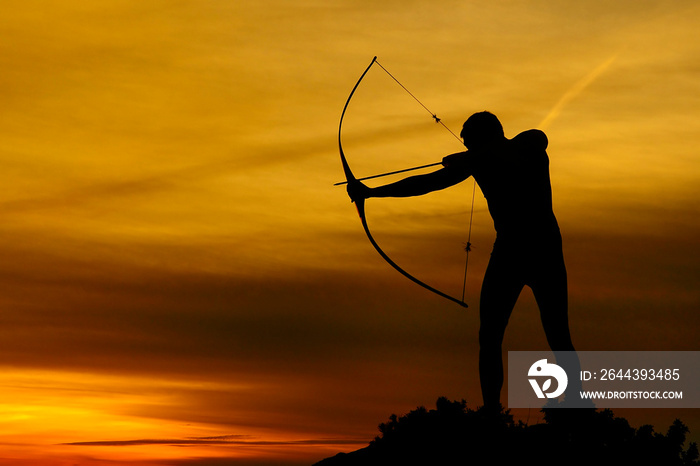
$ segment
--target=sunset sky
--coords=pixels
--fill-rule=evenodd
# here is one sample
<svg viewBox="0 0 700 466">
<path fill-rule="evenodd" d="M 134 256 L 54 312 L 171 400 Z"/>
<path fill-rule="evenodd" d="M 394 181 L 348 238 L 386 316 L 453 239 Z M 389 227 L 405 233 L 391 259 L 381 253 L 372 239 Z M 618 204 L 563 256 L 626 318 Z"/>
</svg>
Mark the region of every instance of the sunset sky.
<svg viewBox="0 0 700 466">
<path fill-rule="evenodd" d="M 389 267 L 370 246 L 344 189 L 332 184 L 344 180 L 337 149 L 338 121 L 349 92 L 374 56 L 454 132 L 472 112 L 488 110 L 500 117 L 508 138 L 533 127 L 548 134 L 555 210 L 563 233 L 569 280 L 571 330 L 577 350 L 698 350 L 700 294 L 700 4 L 696 0 L 376 1 L 204 0 L 8 1 L 0 17 L 0 278 L 0 465 L 221 465 L 310 464 L 338 452 L 359 449 L 377 434 L 376 424 L 421 405 L 431 407 L 440 395 L 481 405 L 477 371 L 479 287 L 495 235 L 485 202 L 477 188 L 465 309 L 420 288 Z M 343 146 L 357 177 L 435 162 L 464 148 L 376 65 L 370 70 L 352 100 L 343 125 Z M 409 272 L 451 294 L 461 295 L 472 186 L 472 181 L 422 198 L 367 201 L 368 223 L 384 250 Z M 547 350 L 533 295 L 526 289 L 515 310 L 504 341 L 504 350 Z M 635 427 L 649 422 L 663 433 L 676 417 L 686 422 L 695 441 L 700 438 L 698 410 L 619 410 Z M 540 413 L 515 412 L 533 424 Z"/>
</svg>

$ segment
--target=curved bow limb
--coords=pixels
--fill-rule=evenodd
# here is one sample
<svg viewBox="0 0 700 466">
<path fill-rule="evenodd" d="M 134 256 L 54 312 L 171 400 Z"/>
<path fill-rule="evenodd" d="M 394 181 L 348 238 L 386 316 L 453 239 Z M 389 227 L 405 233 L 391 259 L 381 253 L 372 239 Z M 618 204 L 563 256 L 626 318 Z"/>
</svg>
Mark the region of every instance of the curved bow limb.
<svg viewBox="0 0 700 466">
<path fill-rule="evenodd" d="M 423 282 L 407 272 L 399 266 L 382 250 L 373 237 L 368 226 L 365 211 L 365 199 L 358 199 L 355 203 L 363 227 L 367 237 L 372 245 L 384 260 L 396 270 L 410 280 L 422 287 L 444 298 L 456 303 L 465 308 L 469 306 L 464 301 L 449 295 Z M 357 181 L 348 163 L 342 147 L 341 134 L 343 120 L 350 101 L 359 85 L 369 70 L 378 58 L 375 56 L 362 74 L 352 90 L 346 102 L 341 115 L 338 133 L 338 142 L 341 161 L 346 178 L 348 184 Z"/>
</svg>

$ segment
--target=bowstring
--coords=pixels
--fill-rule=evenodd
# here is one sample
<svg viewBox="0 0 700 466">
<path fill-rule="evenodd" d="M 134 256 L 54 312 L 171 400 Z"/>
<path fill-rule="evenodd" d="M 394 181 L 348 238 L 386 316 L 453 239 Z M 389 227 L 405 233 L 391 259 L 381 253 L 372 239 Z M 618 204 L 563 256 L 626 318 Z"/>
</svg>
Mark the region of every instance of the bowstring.
<svg viewBox="0 0 700 466">
<path fill-rule="evenodd" d="M 471 239 L 472 227 L 474 208 L 475 195 L 476 185 L 475 180 L 473 180 L 473 189 L 470 214 L 468 236 L 467 243 L 465 247 L 466 253 L 466 258 L 465 265 L 463 286 L 462 297 L 462 301 L 464 301 L 466 293 L 467 274 L 468 270 L 469 259 L 469 255 L 471 251 Z"/>
<path fill-rule="evenodd" d="M 424 104 L 391 73 L 375 58 L 375 63 L 390 77 L 405 91 L 428 112 L 435 121 L 435 122 L 440 124 L 463 146 L 463 140 L 458 136 L 433 112 Z M 468 236 L 467 243 L 465 248 L 466 252 L 466 256 L 462 296 L 462 302 L 464 302 L 466 294 L 467 272 L 468 272 L 469 256 L 471 249 L 471 238 L 473 218 L 476 184 L 475 180 L 473 180 L 473 188 L 469 224 Z"/>
<path fill-rule="evenodd" d="M 402 88 L 428 112 L 435 121 L 435 122 L 440 124 L 456 139 L 463 145 L 462 139 L 458 136 L 448 127 L 445 124 L 442 120 L 425 105 L 412 93 L 395 77 L 377 60 L 376 64 L 383 70 Z"/>
</svg>

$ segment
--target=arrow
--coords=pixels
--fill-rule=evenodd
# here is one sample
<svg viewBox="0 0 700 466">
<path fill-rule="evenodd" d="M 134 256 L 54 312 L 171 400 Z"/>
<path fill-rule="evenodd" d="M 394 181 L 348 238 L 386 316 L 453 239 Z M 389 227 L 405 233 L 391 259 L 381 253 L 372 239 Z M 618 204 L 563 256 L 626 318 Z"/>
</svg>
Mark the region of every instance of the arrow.
<svg viewBox="0 0 700 466">
<path fill-rule="evenodd" d="M 429 164 L 405 169 L 389 172 L 361 178 L 356 179 L 356 181 L 361 181 L 392 175 L 406 172 L 421 169 L 435 166 L 442 165 L 442 162 L 437 162 Z M 348 181 L 339 182 L 334 184 L 334 186 L 344 185 L 348 183 Z"/>
</svg>

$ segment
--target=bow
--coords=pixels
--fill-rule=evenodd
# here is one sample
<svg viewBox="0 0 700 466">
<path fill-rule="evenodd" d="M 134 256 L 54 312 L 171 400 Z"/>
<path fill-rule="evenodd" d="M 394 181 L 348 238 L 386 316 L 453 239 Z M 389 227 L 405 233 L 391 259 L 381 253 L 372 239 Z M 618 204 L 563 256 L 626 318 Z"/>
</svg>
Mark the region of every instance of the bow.
<svg viewBox="0 0 700 466">
<path fill-rule="evenodd" d="M 442 297 L 458 304 L 464 307 L 468 307 L 464 301 L 449 295 L 425 283 L 407 272 L 399 266 L 382 250 L 373 237 L 369 229 L 365 213 L 365 199 L 358 199 L 355 203 L 364 230 L 370 242 L 383 259 L 404 276 L 422 287 Z M 362 74 L 350 93 L 342 112 L 339 125 L 338 136 L 338 141 L 340 157 L 348 185 L 349 184 L 357 181 L 348 163 L 342 147 L 341 136 L 342 125 L 345 114 L 349 104 L 356 90 L 367 73 L 374 64 L 378 63 L 376 55 Z M 440 122 L 438 118 L 433 115 L 436 121 Z"/>
</svg>

